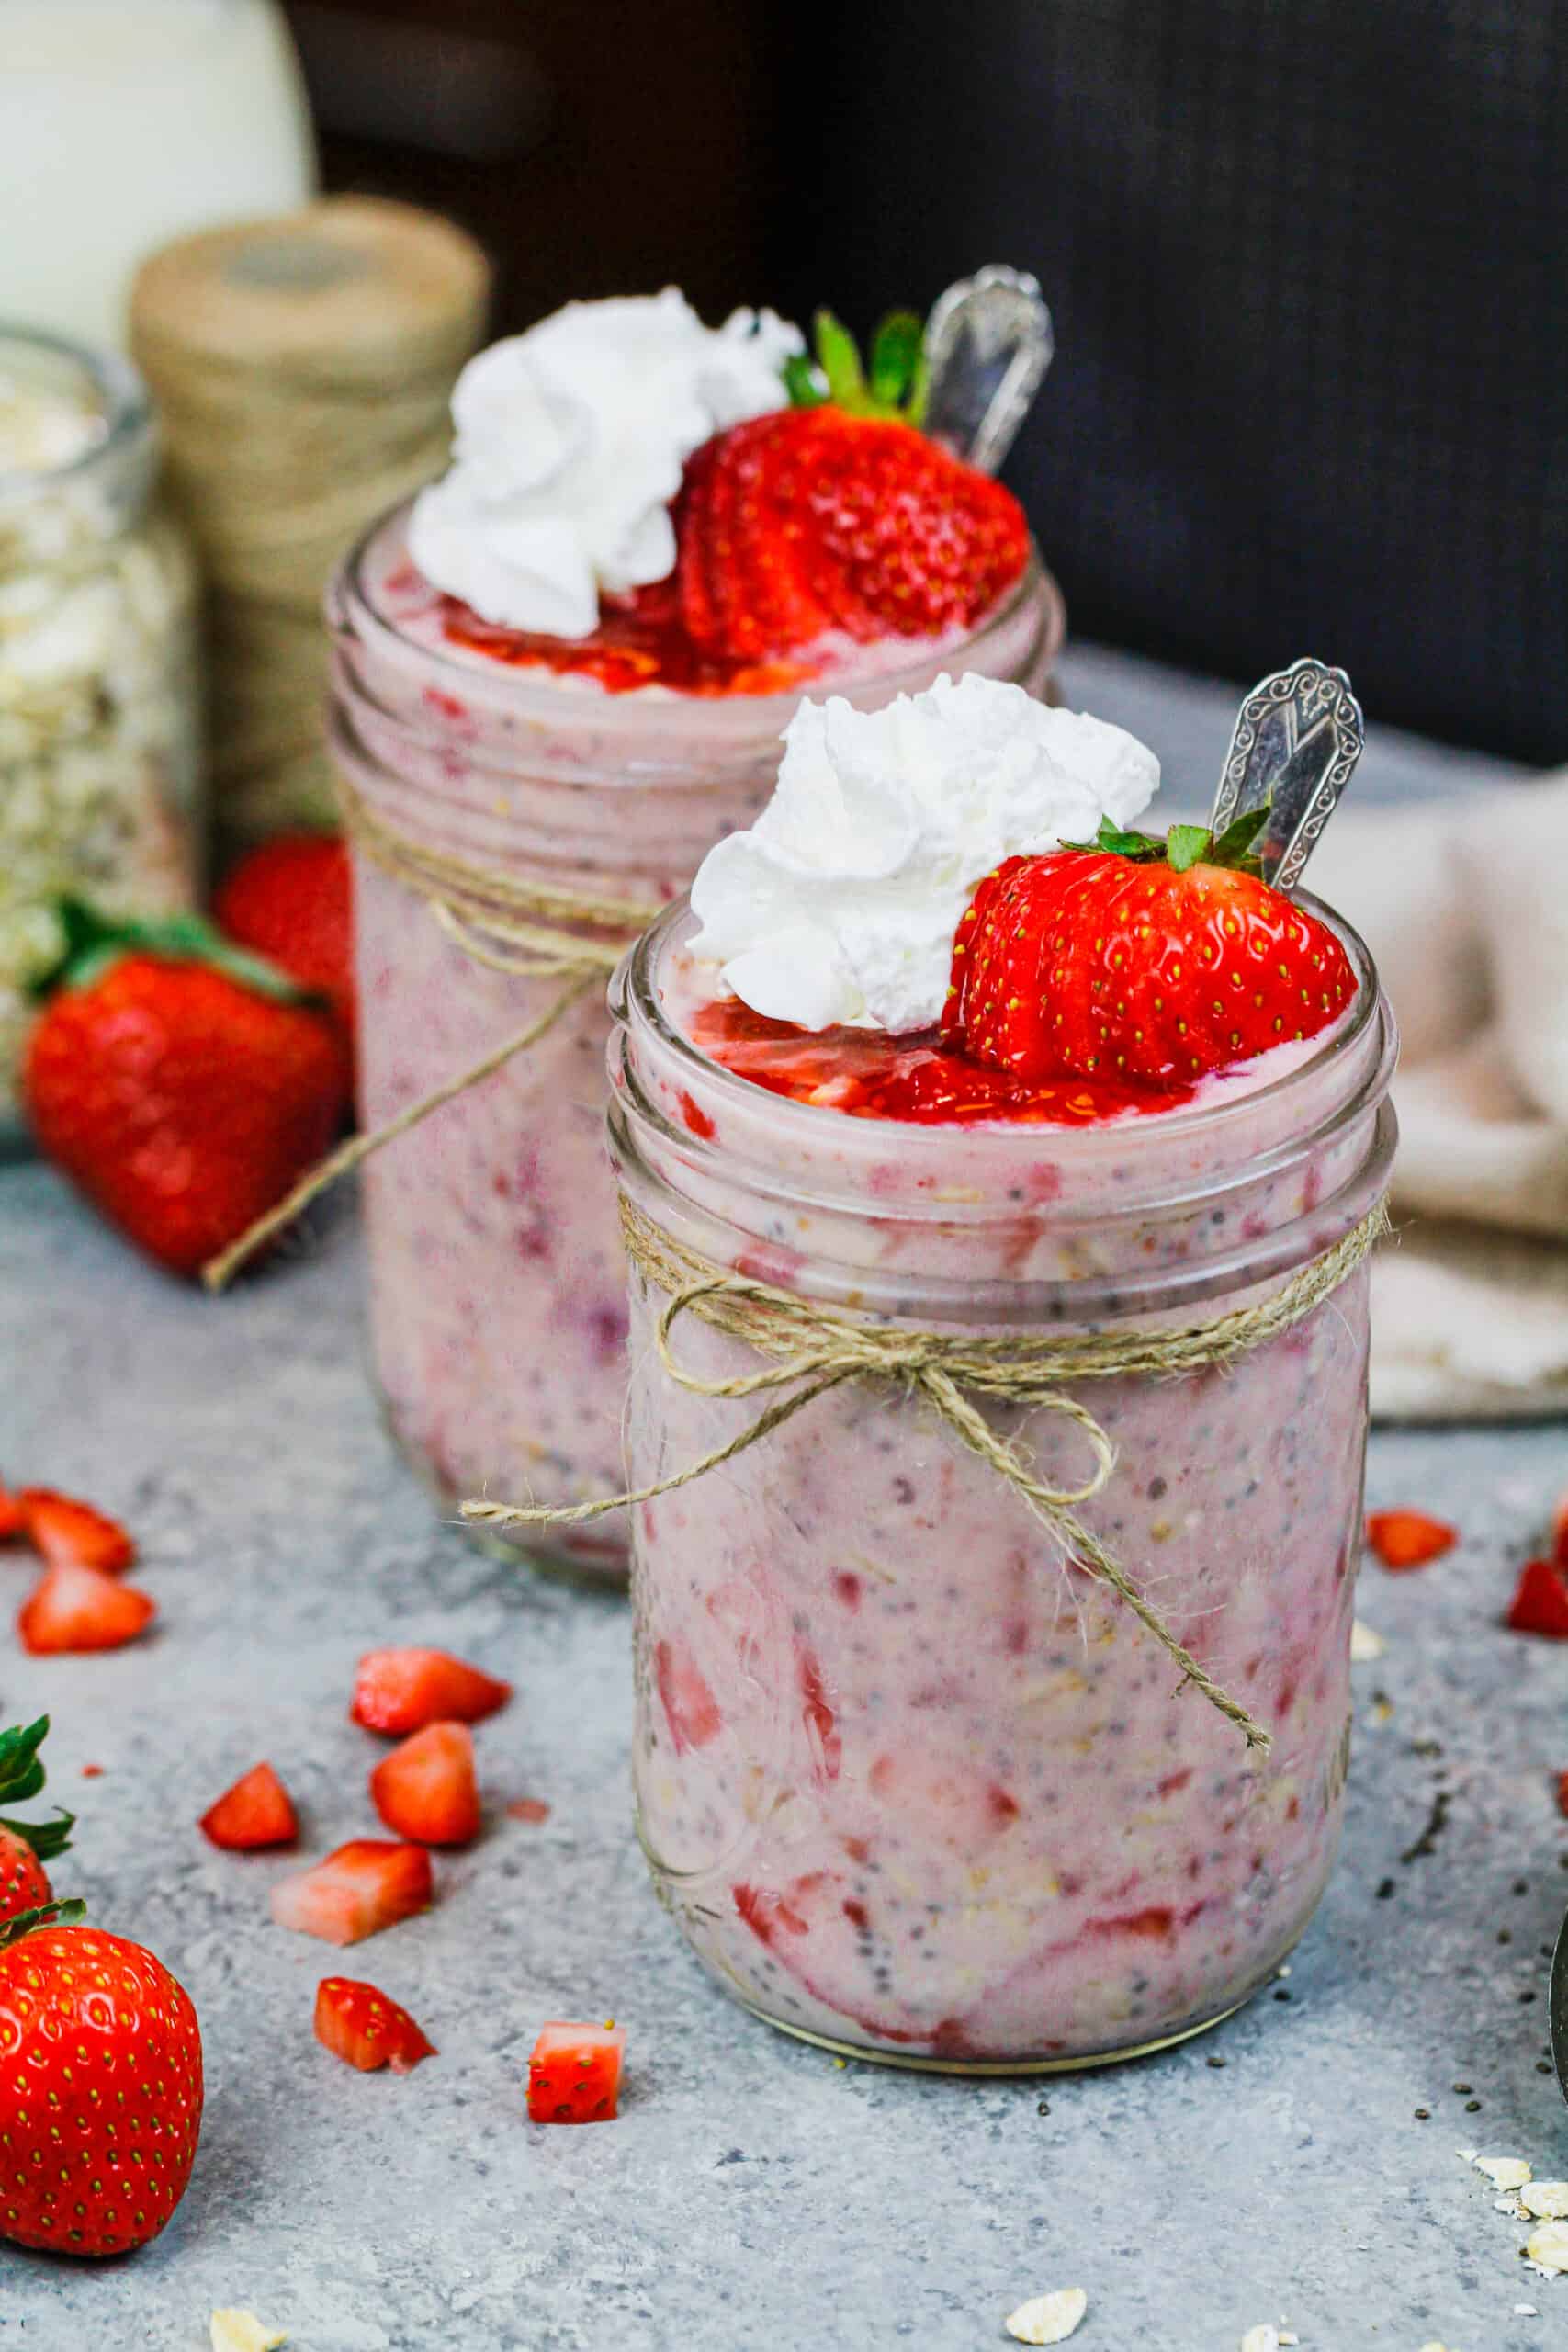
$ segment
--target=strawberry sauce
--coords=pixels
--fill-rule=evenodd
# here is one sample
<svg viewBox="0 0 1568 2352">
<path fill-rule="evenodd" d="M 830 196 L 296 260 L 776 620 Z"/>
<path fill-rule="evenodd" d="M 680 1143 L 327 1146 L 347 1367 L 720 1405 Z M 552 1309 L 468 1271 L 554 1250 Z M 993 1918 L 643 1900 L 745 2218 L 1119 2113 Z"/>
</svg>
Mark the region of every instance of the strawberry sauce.
<svg viewBox="0 0 1568 2352">
<path fill-rule="evenodd" d="M 807 659 L 734 659 L 699 648 L 686 629 L 672 580 L 620 597 L 603 599 L 597 629 L 581 640 L 522 631 L 486 622 L 457 599 L 446 595 L 438 601 L 446 641 L 513 668 L 541 668 L 558 675 L 575 674 L 594 678 L 606 692 L 618 695 L 654 685 L 699 697 L 785 693 L 809 681 L 818 666 Z"/>
<path fill-rule="evenodd" d="M 833 1108 L 852 1116 L 931 1125 L 989 1120 L 1080 1127 L 1131 1115 L 1168 1113 L 1191 1102 L 1196 1090 L 1189 1085 L 1162 1088 L 1072 1077 L 1023 1080 L 942 1043 L 936 1030 L 897 1035 L 856 1027 L 811 1031 L 768 1018 L 733 999 L 705 1003 L 692 1017 L 692 1040 L 734 1074 L 794 1101 Z"/>
</svg>

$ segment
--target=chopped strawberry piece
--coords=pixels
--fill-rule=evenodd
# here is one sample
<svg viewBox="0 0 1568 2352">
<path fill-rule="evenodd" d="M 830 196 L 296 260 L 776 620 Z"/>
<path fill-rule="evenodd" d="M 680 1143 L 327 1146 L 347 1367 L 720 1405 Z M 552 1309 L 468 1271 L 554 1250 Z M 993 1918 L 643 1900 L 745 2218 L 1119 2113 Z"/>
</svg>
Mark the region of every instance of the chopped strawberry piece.
<svg viewBox="0 0 1568 2352">
<path fill-rule="evenodd" d="M 406 2074 L 424 2059 L 438 2054 L 407 2010 L 368 1983 L 329 1976 L 318 1987 L 314 2016 L 315 2037 L 332 2052 L 359 2071 L 374 2071 L 389 2066 L 396 2073 Z"/>
<path fill-rule="evenodd" d="M 396 1735 L 412 1733 L 437 1721 L 478 1722 L 506 1705 L 513 1687 L 440 1650 L 430 1648 L 388 1648 L 368 1653 L 359 1661 L 351 1709 L 352 1718 L 371 1730 Z"/>
<path fill-rule="evenodd" d="M 198 1826 L 213 1844 L 225 1849 L 246 1850 L 293 1844 L 298 1835 L 298 1823 L 293 1804 L 271 1764 L 264 1760 L 249 1771 L 208 1809 Z"/>
<path fill-rule="evenodd" d="M 1568 1639 L 1568 1569 L 1548 1559 L 1534 1559 L 1524 1566 L 1505 1621 L 1511 1629 L 1555 1639 Z"/>
<path fill-rule="evenodd" d="M 472 1734 L 463 1722 L 436 1722 L 414 1734 L 373 1769 L 368 1780 L 372 1802 L 384 1823 L 400 1837 L 435 1845 L 463 1845 L 477 1836 L 480 1824 Z"/>
<path fill-rule="evenodd" d="M 1559 1809 L 1563 1815 L 1568 1815 L 1568 1770 L 1559 1775 L 1557 1782 L 1557 1799 Z"/>
<path fill-rule="evenodd" d="M 27 1514 L 21 1499 L 0 1486 L 0 1542 L 9 1542 L 24 1534 L 27 1529 Z"/>
<path fill-rule="evenodd" d="M 814 1651 L 803 1643 L 796 1642 L 796 1665 L 804 1721 L 817 1776 L 827 1781 L 837 1778 L 840 1768 L 842 1741 L 837 1726 L 836 1713 L 829 1701 L 820 1664 Z"/>
<path fill-rule="evenodd" d="M 80 1566 L 114 1575 L 131 1566 L 135 1556 L 134 1544 L 120 1524 L 88 1504 L 49 1489 L 28 1488 L 17 1498 L 25 1518 L 26 1531 L 36 1549 L 51 1566 Z"/>
<path fill-rule="evenodd" d="M 1559 1565 L 1568 1568 L 1568 1490 L 1565 1490 L 1555 1505 L 1551 1520 L 1552 1558 Z"/>
<path fill-rule="evenodd" d="M 723 1718 L 705 1678 L 688 1651 L 667 1639 L 657 1642 L 654 1654 L 656 1679 L 677 1756 L 705 1747 L 723 1729 Z"/>
<path fill-rule="evenodd" d="M 428 1907 L 433 1898 L 433 1874 L 429 1854 L 423 1845 L 367 1838 L 349 1841 L 310 1869 L 280 1881 L 271 1891 L 271 1914 L 277 1926 L 342 1946 L 355 1943 Z"/>
<path fill-rule="evenodd" d="M 156 1613 L 156 1605 L 149 1595 L 92 1567 L 62 1562 L 49 1567 L 17 1614 L 17 1631 L 25 1649 L 34 1655 L 114 1649 L 136 1638 Z"/>
<path fill-rule="evenodd" d="M 1366 1521 L 1366 1540 L 1384 1566 L 1397 1572 L 1424 1566 L 1446 1554 L 1457 1543 L 1457 1531 L 1450 1525 L 1414 1510 L 1399 1509 L 1370 1513 Z"/>
<path fill-rule="evenodd" d="M 626 2041 L 625 2030 L 609 2023 L 600 2026 L 556 2021 L 542 2027 L 529 2061 L 527 2096 L 529 2119 L 538 2123 L 586 2123 L 615 2118 Z"/>
</svg>

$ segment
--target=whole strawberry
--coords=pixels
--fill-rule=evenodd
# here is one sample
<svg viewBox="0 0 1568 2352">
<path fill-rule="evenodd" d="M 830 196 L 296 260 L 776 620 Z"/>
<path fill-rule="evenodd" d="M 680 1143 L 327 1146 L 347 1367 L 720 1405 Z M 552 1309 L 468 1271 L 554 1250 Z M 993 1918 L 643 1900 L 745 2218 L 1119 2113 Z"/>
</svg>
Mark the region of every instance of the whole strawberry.
<svg viewBox="0 0 1568 2352">
<path fill-rule="evenodd" d="M 339 837 L 319 832 L 282 834 L 247 854 L 228 874 L 213 898 L 213 917 L 229 938 L 267 958 L 303 987 L 325 997 L 340 1022 L 345 1040 L 353 1044 L 355 1012 L 351 877 L 347 848 Z"/>
<path fill-rule="evenodd" d="M 152 1953 L 132 1941 L 79 1924 L 83 1905 L 64 1903 L 28 1913 L 0 1928 L 0 2072 L 6 2134 L 0 2175 L 0 2236 L 21 2245 L 89 2256 L 119 2255 L 152 2239 L 166 2225 L 186 2188 L 199 2135 L 203 2099 L 202 2048 L 196 2011 L 186 1993 Z"/>
<path fill-rule="evenodd" d="M 68 946 L 26 1051 L 22 1081 L 24 1100 L 38 1142 L 102 1214 L 150 1256 L 176 1273 L 191 1276 L 277 1202 L 333 1142 L 347 1100 L 347 1054 L 333 1021 L 275 967 L 232 946 L 195 917 L 160 923 L 109 925 L 73 901 L 62 910 Z"/>
<path fill-rule="evenodd" d="M 919 429 L 924 397 L 920 324 L 909 314 L 894 314 L 877 335 L 867 381 L 852 340 L 829 314 L 818 318 L 818 363 L 792 362 L 792 406 L 729 427 L 694 453 L 672 511 L 678 548 L 675 582 L 687 633 L 707 653 L 753 661 L 804 647 L 835 631 L 861 640 L 935 636 L 973 627 L 1024 571 L 1030 554 L 1028 526 L 1017 501 L 1001 484 L 951 454 Z"/>
<path fill-rule="evenodd" d="M 1198 827 L 1174 827 L 1168 841 L 1102 827 L 1100 845 L 1009 859 L 981 882 L 957 930 L 943 1035 L 974 1057 L 1027 1080 L 1058 1074 L 1161 1086 L 1228 1068 L 1281 1044 L 1314 1036 L 1349 1008 L 1358 984 L 1346 951 L 1327 925 L 1262 880 L 1249 845 L 1267 819 L 1261 810 L 1241 820 L 1219 842 Z"/>
<path fill-rule="evenodd" d="M 50 1902 L 52 1891 L 43 1863 L 68 1849 L 73 1816 L 59 1809 L 52 1822 L 31 1823 L 0 1815 L 0 1924 Z M 45 1715 L 28 1726 L 0 1731 L 0 1807 L 21 1803 L 38 1794 L 45 1784 L 45 1770 L 39 1751 L 50 1724 Z"/>
</svg>

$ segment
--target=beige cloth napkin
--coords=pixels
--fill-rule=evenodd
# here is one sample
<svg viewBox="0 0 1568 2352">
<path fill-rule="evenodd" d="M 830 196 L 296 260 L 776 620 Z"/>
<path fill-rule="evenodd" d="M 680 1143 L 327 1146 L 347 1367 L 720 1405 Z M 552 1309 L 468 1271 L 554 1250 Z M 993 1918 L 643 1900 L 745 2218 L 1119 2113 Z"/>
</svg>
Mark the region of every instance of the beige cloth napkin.
<svg viewBox="0 0 1568 2352">
<path fill-rule="evenodd" d="M 1381 1254 L 1374 1271 L 1372 1410 L 1383 1419 L 1522 1418 L 1568 1412 L 1568 772 L 1527 787 L 1387 808 L 1341 808 L 1313 859 L 1307 883 L 1360 929 L 1375 955 L 1402 1029 L 1402 1061 L 1394 1091 L 1402 1132 L 1393 1199 L 1400 1239 Z"/>
</svg>

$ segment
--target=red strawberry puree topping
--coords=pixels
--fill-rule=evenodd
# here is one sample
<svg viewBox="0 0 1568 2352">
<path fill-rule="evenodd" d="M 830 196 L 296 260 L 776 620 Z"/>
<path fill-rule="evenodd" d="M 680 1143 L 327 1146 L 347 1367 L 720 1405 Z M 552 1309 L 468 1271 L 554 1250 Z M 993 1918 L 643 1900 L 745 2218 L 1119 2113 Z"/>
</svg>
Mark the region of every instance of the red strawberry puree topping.
<svg viewBox="0 0 1568 2352">
<path fill-rule="evenodd" d="M 1076 1389 L 1117 1448 L 1113 1480 L 1082 1513 L 1210 1672 L 1273 1733 L 1270 1754 L 1254 1758 L 1111 1592 L 1062 1559 L 1021 1500 L 903 1391 L 844 1380 L 712 1475 L 660 1497 L 638 1512 L 639 1705 L 635 1767 L 642 1836 L 685 1934 L 721 1983 L 772 2020 L 858 2051 L 963 2065 L 1067 2063 L 1154 2044 L 1222 2016 L 1263 1984 L 1305 1928 L 1327 1876 L 1338 1831 L 1347 1758 L 1349 1634 L 1360 1503 L 1367 1334 L 1365 1267 L 1301 1321 L 1220 1373 L 1085 1382 Z M 1389 1032 L 1362 950 L 1345 937 L 1358 982 L 1354 1005 L 1330 1031 L 1179 1088 L 1014 1080 L 924 1036 L 798 1030 L 736 1005 L 686 950 L 691 917 L 669 918 L 640 952 L 623 992 L 617 1142 L 639 1205 L 683 1233 L 738 1272 L 805 1295 L 971 1333 L 1010 1301 L 1006 1329 L 1201 1319 L 1258 1298 L 1258 1273 L 1303 1263 L 1358 1222 L 1384 1180 Z M 657 1372 L 658 1290 L 633 1281 L 630 1480 L 653 1481 L 725 1444 L 758 1408 L 683 1387 Z M 1055 1416 L 1002 1408 L 997 1420 L 1059 1485 L 1089 1475 L 1083 1439 Z M 710 1383 L 757 1370 L 753 1352 L 686 1315 L 671 1341 L 681 1366 Z"/>
</svg>

